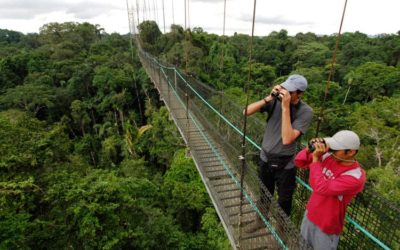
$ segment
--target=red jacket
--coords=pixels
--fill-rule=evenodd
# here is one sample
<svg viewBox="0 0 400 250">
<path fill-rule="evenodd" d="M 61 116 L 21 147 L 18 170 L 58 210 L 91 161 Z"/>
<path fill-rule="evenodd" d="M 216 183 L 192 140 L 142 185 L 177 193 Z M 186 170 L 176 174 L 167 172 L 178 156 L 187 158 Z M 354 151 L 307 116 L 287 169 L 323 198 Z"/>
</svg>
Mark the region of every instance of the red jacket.
<svg viewBox="0 0 400 250">
<path fill-rule="evenodd" d="M 296 155 L 295 162 L 297 167 L 310 169 L 309 184 L 313 190 L 310 198 L 307 204 L 307 218 L 311 221 L 327 234 L 334 234 L 338 235 L 342 232 L 344 221 L 346 208 L 350 202 L 357 194 L 363 190 L 366 179 L 365 171 L 363 170 L 358 162 L 347 166 L 339 163 L 328 153 L 320 157 L 324 160 L 312 163 L 312 154 L 303 149 Z"/>
</svg>

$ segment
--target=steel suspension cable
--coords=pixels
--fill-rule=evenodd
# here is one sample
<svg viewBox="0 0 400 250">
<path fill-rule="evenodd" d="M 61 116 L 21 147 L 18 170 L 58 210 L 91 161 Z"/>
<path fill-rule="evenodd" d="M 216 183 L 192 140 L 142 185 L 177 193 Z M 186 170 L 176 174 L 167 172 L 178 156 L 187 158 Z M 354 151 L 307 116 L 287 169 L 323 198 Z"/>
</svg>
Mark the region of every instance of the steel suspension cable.
<svg viewBox="0 0 400 250">
<path fill-rule="evenodd" d="M 249 61 L 248 82 L 244 85 L 244 90 L 246 94 L 246 99 L 244 119 L 243 126 L 243 134 L 241 147 L 242 151 L 242 155 L 239 157 L 242 164 L 240 182 L 240 199 L 239 222 L 239 237 L 238 244 L 239 244 L 238 248 L 240 249 L 240 244 L 242 236 L 242 230 L 241 226 L 242 222 L 243 207 L 244 189 L 244 177 L 246 165 L 246 161 L 245 157 L 246 153 L 246 147 L 247 113 L 247 107 L 249 103 L 249 86 L 251 82 L 252 60 L 252 55 L 254 35 L 255 20 L 256 8 L 256 0 L 254 0 L 253 9 L 252 25 L 252 29 L 250 41 L 249 56 Z"/>
<path fill-rule="evenodd" d="M 333 54 L 331 66 L 326 85 L 325 90 L 323 102 L 322 101 L 320 112 L 318 117 L 316 129 L 316 133 L 315 137 L 318 137 L 319 132 L 321 123 L 323 119 L 323 116 L 326 102 L 328 95 L 330 84 L 331 81 L 335 72 L 335 69 L 336 57 L 339 44 L 339 41 L 341 34 L 342 27 L 345 15 L 345 13 L 347 5 L 347 0 L 345 0 L 345 3 L 343 9 L 340 25 L 338 33 L 336 37 L 336 42 Z"/>
</svg>

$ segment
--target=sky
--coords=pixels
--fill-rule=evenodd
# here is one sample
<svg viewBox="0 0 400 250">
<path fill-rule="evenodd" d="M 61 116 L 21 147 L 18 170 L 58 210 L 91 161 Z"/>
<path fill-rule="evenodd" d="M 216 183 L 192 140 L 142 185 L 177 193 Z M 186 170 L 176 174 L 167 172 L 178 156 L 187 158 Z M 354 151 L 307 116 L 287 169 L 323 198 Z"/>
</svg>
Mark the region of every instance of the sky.
<svg viewBox="0 0 400 250">
<path fill-rule="evenodd" d="M 39 32 L 40 27 L 47 23 L 54 22 L 87 22 L 100 25 L 108 33 L 116 32 L 124 35 L 129 32 L 128 6 L 133 20 L 140 22 L 144 20 L 153 20 L 157 22 L 162 32 L 168 32 L 172 23 L 192 28 L 199 27 L 209 33 L 232 35 L 236 32 L 251 35 L 254 0 L 226 0 L 225 32 L 223 28 L 224 14 L 224 0 L 127 0 L 105 0 L 0 0 L 0 29 L 8 29 L 28 33 Z M 290 36 L 299 33 L 313 32 L 319 35 L 330 35 L 338 33 L 345 3 L 345 0 L 257 0 L 256 5 L 256 10 L 254 32 L 255 36 L 265 36 L 274 31 L 287 30 Z M 400 0 L 348 0 L 341 33 L 358 31 L 370 35 L 375 35 L 384 33 L 393 34 L 400 31 Z M 185 1 L 186 3 L 186 20 L 185 17 Z"/>
</svg>

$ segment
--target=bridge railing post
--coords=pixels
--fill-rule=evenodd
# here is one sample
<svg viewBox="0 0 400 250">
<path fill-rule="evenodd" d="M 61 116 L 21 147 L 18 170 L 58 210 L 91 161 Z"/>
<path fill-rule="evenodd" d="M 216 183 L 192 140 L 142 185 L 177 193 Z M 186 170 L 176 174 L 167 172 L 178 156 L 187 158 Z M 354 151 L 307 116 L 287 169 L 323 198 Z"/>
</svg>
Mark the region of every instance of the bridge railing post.
<svg viewBox="0 0 400 250">
<path fill-rule="evenodd" d="M 158 83 L 160 87 L 160 91 L 161 89 L 161 84 L 162 86 L 161 81 L 161 66 L 158 62 L 157 66 L 158 64 L 158 70 L 159 68 L 158 73 Z"/>
<path fill-rule="evenodd" d="M 171 93 L 170 90 L 169 77 L 170 79 L 169 74 L 167 74 L 168 79 L 166 79 L 167 89 L 168 92 L 167 93 L 168 97 L 167 97 L 169 105 L 171 105 L 170 98 Z"/>
<path fill-rule="evenodd" d="M 224 115 L 223 104 L 223 91 L 219 91 L 218 94 L 219 92 L 219 100 L 220 98 L 219 107 L 219 112 L 223 115 Z M 222 127 L 221 129 L 223 123 L 220 116 L 218 116 L 218 127 L 220 131 L 222 131 Z"/>
<path fill-rule="evenodd" d="M 175 67 L 174 69 L 174 82 L 175 90 L 177 91 L 178 90 L 177 87 L 177 71 Z"/>
<path fill-rule="evenodd" d="M 152 74 L 154 78 L 156 77 L 156 64 L 154 60 L 152 62 Z M 155 80 L 157 79 L 153 79 Z"/>
<path fill-rule="evenodd" d="M 189 152 L 190 150 L 190 131 L 189 114 L 189 96 L 188 91 L 189 87 L 187 81 L 186 83 L 185 90 L 186 106 L 186 130 L 187 136 L 186 134 L 187 141 L 189 148 Z"/>
</svg>

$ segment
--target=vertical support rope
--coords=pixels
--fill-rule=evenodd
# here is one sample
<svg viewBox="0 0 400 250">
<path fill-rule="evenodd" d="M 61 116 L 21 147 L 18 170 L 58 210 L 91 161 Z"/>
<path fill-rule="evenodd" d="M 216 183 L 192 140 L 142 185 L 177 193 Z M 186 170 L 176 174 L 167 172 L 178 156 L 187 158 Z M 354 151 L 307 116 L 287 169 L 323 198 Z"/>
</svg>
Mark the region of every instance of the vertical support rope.
<svg viewBox="0 0 400 250">
<path fill-rule="evenodd" d="M 139 25 L 140 24 L 139 13 L 140 13 L 139 6 L 139 0 L 136 0 L 136 5 L 137 19 L 137 24 Z"/>
<path fill-rule="evenodd" d="M 163 21 L 164 35 L 166 33 L 165 22 L 165 11 L 164 4 L 164 0 L 162 0 L 162 4 L 163 16 Z"/>
<path fill-rule="evenodd" d="M 223 25 L 223 36 L 225 36 L 225 29 L 226 25 L 225 27 L 226 21 L 226 0 L 224 0 L 224 10 Z"/>
<path fill-rule="evenodd" d="M 187 22 L 186 21 L 187 15 L 186 10 L 187 12 L 186 1 L 188 0 L 184 0 L 184 27 L 186 31 L 187 26 Z"/>
<path fill-rule="evenodd" d="M 154 10 L 153 11 L 153 18 L 154 22 L 158 23 L 158 21 L 156 19 L 156 6 L 155 8 L 156 4 L 155 5 L 154 0 L 153 1 L 153 6 L 150 5 L 150 11 Z"/>
<path fill-rule="evenodd" d="M 134 9 L 130 10 L 129 5 L 129 0 L 126 0 L 126 2 L 128 13 L 128 20 L 130 36 L 130 46 L 132 61 L 133 64 L 134 62 L 133 42 L 134 37 L 134 35 L 137 40 L 137 38 L 135 26 L 135 20 L 133 15 Z M 133 79 L 134 86 L 140 114 L 141 122 L 145 121 L 144 120 L 144 116 L 143 111 L 140 100 L 139 95 L 138 87 L 137 84 L 136 79 Z M 132 71 L 132 76 L 134 76 L 133 72 Z M 138 40 L 137 43 L 138 45 Z"/>
<path fill-rule="evenodd" d="M 185 37 L 186 43 L 184 48 L 185 58 L 185 72 L 187 75 L 188 71 L 188 49 L 189 43 L 188 39 L 187 20 L 187 1 L 189 0 L 184 0 L 184 17 L 185 33 Z M 190 149 L 189 130 L 189 104 L 188 87 L 188 83 L 186 83 L 185 93 L 186 101 L 186 133 L 187 143 L 189 147 L 189 151 Z"/>
<path fill-rule="evenodd" d="M 146 17 L 145 15 L 146 9 L 146 4 L 145 0 L 143 0 L 143 2 L 142 7 L 143 5 L 142 10 L 142 22 L 145 21 Z"/>
<path fill-rule="evenodd" d="M 252 30 L 250 43 L 249 60 L 249 66 L 248 81 L 245 85 L 246 100 L 244 117 L 243 130 L 242 144 L 241 146 L 242 150 L 242 154 L 240 158 L 242 164 L 240 182 L 241 188 L 240 199 L 239 222 L 238 229 L 239 227 L 239 233 L 238 248 L 240 249 L 241 240 L 242 236 L 242 232 L 241 223 L 242 225 L 243 201 L 244 196 L 243 193 L 244 187 L 243 185 L 244 181 L 244 177 L 246 165 L 246 161 L 245 157 L 246 153 L 246 140 L 247 118 L 247 108 L 249 101 L 249 85 L 251 82 L 252 60 L 252 55 L 254 35 L 255 20 L 256 6 L 256 0 L 254 0 L 253 12 L 252 25 Z"/>
<path fill-rule="evenodd" d="M 184 0 L 185 5 L 184 3 L 185 12 L 184 10 L 185 18 L 185 40 L 186 42 L 184 47 L 185 59 L 185 72 L 187 75 L 188 71 L 188 63 L 189 57 L 188 53 L 189 47 L 189 37 L 190 26 L 188 29 L 186 25 L 187 21 L 187 8 L 186 1 L 190 1 L 188 0 Z"/>
<path fill-rule="evenodd" d="M 158 71 L 158 81 L 161 86 L 161 66 L 158 65 L 159 70 Z"/>
<path fill-rule="evenodd" d="M 190 127 L 189 106 L 189 96 L 188 92 L 189 88 L 188 83 L 186 83 L 185 93 L 186 101 L 186 134 L 187 142 L 189 151 L 190 153 Z"/>
<path fill-rule="evenodd" d="M 171 93 L 169 92 L 171 92 L 170 88 L 170 84 L 167 84 L 167 85 L 168 91 L 168 104 L 171 105 L 171 100 L 170 99 Z M 167 82 L 168 83 L 169 80 L 166 78 L 166 80 Z"/>
<path fill-rule="evenodd" d="M 155 16 L 155 21 L 156 19 L 157 24 L 159 24 L 158 9 L 157 1 L 153 0 L 153 4 Z"/>
<path fill-rule="evenodd" d="M 188 74 L 188 69 L 189 65 L 188 59 L 189 61 L 189 57 L 188 53 L 189 53 L 190 28 L 189 3 L 190 0 L 183 0 L 185 1 L 185 36 L 186 40 L 185 53 L 185 73 Z M 190 134 L 189 105 L 189 87 L 187 82 L 186 85 L 186 113 L 187 121 L 186 125 L 187 129 L 187 140 L 189 147 L 189 153 L 190 151 Z M 186 26 L 187 22 L 189 26 Z"/>
<path fill-rule="evenodd" d="M 188 71 L 188 52 L 189 54 L 188 49 L 189 43 L 187 26 L 186 25 L 186 19 L 187 15 L 186 10 L 187 12 L 186 3 L 187 0 L 182 0 L 184 1 L 185 13 L 184 12 L 185 16 L 185 49 L 184 47 L 185 53 L 185 72 L 187 75 Z M 189 151 L 190 149 L 189 130 L 189 96 L 188 91 L 189 87 L 187 82 L 186 85 L 185 91 L 186 103 L 186 136 L 187 142 L 189 146 Z"/>
<path fill-rule="evenodd" d="M 175 85 L 174 86 L 176 90 L 177 88 L 177 71 L 175 67 L 174 72 L 174 83 Z"/>
<path fill-rule="evenodd" d="M 137 9 L 138 21 L 137 26 L 138 24 L 138 30 L 136 36 L 136 44 L 139 50 L 143 49 L 142 48 L 142 43 L 141 38 L 139 33 L 140 33 L 139 25 L 140 23 L 139 17 L 140 9 L 139 0 L 137 0 L 136 3 Z M 144 15 L 142 12 L 142 23 L 144 20 Z M 142 10 L 144 10 L 144 7 L 142 7 Z"/>
<path fill-rule="evenodd" d="M 321 123 L 322 122 L 325 105 L 326 102 L 331 81 L 335 72 L 335 67 L 337 51 L 338 50 L 339 42 L 340 37 L 346 9 L 347 5 L 347 0 L 345 0 L 345 2 L 343 10 L 339 29 L 338 34 L 336 38 L 336 42 L 335 47 L 333 54 L 332 62 L 327 82 L 325 89 L 324 98 L 322 103 L 320 112 L 318 117 L 316 129 L 316 133 L 315 137 L 318 137 L 319 132 Z"/>
<path fill-rule="evenodd" d="M 190 30 L 191 25 L 190 24 L 190 0 L 187 0 L 187 15 L 188 27 Z"/>
<path fill-rule="evenodd" d="M 174 13 L 174 0 L 172 0 L 172 23 L 175 24 Z"/>
<path fill-rule="evenodd" d="M 221 48 L 222 46 L 221 54 L 220 69 L 222 70 L 224 66 L 224 56 L 225 34 L 226 15 L 226 0 L 224 0 L 224 8 L 223 25 L 223 29 L 222 44 Z"/>
</svg>

